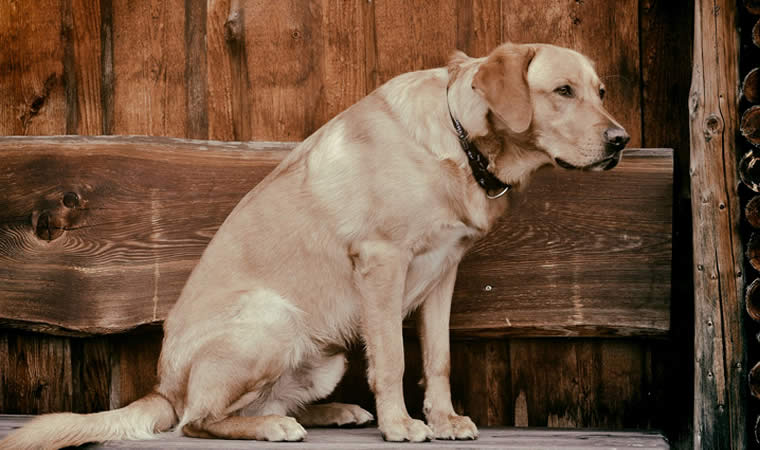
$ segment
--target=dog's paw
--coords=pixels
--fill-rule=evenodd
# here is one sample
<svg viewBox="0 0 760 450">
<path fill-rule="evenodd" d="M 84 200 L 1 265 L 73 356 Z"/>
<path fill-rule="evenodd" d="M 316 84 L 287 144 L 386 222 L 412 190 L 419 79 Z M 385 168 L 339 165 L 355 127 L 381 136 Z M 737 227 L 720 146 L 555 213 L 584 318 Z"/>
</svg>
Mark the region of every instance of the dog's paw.
<svg viewBox="0 0 760 450">
<path fill-rule="evenodd" d="M 374 420 L 374 416 L 370 413 L 357 405 L 351 404 L 336 404 L 337 410 L 334 419 L 334 423 L 339 426 L 350 425 L 354 425 L 358 426 L 365 425 Z"/>
<path fill-rule="evenodd" d="M 442 415 L 444 414 L 430 417 L 428 423 L 433 432 L 435 439 L 459 440 L 468 439 L 478 439 L 478 432 L 477 428 L 470 418 L 466 416 L 460 416 L 455 414 L 447 415 Z"/>
<path fill-rule="evenodd" d="M 381 433 L 384 440 L 395 442 L 404 441 L 417 442 L 428 441 L 433 438 L 433 431 L 422 421 L 406 417 L 380 426 Z"/>
<path fill-rule="evenodd" d="M 306 437 L 307 433 L 303 426 L 297 422 L 294 418 L 290 417 L 276 416 L 269 416 L 265 422 L 257 429 L 258 433 L 257 439 L 271 441 L 301 441 Z"/>
<path fill-rule="evenodd" d="M 328 404 L 309 405 L 298 417 L 299 422 L 306 426 L 360 426 L 371 422 L 374 418 L 372 414 L 357 405 L 340 403 L 326 403 Z"/>
</svg>

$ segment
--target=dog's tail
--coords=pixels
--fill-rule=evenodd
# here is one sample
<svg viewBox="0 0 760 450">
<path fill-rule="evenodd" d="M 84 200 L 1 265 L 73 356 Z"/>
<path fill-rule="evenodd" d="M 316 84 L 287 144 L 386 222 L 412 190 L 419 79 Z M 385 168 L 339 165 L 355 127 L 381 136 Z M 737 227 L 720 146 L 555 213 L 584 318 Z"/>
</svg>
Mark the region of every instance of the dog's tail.
<svg viewBox="0 0 760 450">
<path fill-rule="evenodd" d="M 34 419 L 20 429 L 15 431 L 0 442 L 0 450 L 43 449 L 58 449 L 64 447 L 81 445 L 85 443 L 125 439 L 129 440 L 150 439 L 155 437 L 155 433 L 167 430 L 176 423 L 176 419 L 174 409 L 167 399 L 156 393 L 151 393 L 125 407 L 115 410 L 89 414 L 59 413 L 44 415 Z"/>
</svg>

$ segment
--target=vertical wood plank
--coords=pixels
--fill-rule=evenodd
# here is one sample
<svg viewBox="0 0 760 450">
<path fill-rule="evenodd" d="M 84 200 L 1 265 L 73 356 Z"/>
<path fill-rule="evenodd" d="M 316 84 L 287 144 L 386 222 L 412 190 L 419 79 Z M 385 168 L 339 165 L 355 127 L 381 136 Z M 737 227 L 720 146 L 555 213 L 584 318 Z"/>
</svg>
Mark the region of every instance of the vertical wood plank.
<svg viewBox="0 0 760 450">
<path fill-rule="evenodd" d="M 71 348 L 72 388 L 73 395 L 72 404 L 72 411 L 80 413 L 90 413 L 109 409 L 111 369 L 111 348 L 108 337 L 94 337 L 90 338 L 71 338 L 70 343 Z"/>
<path fill-rule="evenodd" d="M 373 89 L 395 76 L 405 72 L 444 66 L 449 55 L 457 44 L 457 9 L 455 0 L 446 0 L 439 2 L 430 2 L 422 0 L 406 1 L 390 1 L 376 2 L 374 6 L 374 25 L 376 52 L 376 85 L 368 88 Z"/>
<path fill-rule="evenodd" d="M 325 29 L 324 46 L 324 70 L 321 75 L 326 98 L 315 124 L 319 126 L 361 99 L 367 93 L 366 56 L 365 36 L 368 32 L 365 20 L 366 10 L 372 7 L 372 3 L 367 1 L 355 2 L 346 2 L 338 0 L 327 0 L 323 13 L 322 21 Z"/>
<path fill-rule="evenodd" d="M 113 9 L 112 0 L 100 0 L 100 53 L 101 69 L 100 92 L 102 118 L 102 135 L 109 135 L 113 133 L 114 123 L 114 85 L 113 32 Z"/>
<path fill-rule="evenodd" d="M 689 138 L 688 117 L 684 112 L 684 106 L 688 101 L 689 88 L 688 83 L 691 73 L 693 30 L 693 2 L 686 0 L 674 0 L 666 2 L 651 0 L 640 0 L 640 21 L 642 97 L 641 102 L 643 125 L 642 146 L 654 148 L 673 148 L 677 154 L 678 172 L 688 174 L 689 150 Z M 688 197 L 689 185 L 688 176 L 680 179 L 679 191 L 684 198 Z"/>
<path fill-rule="evenodd" d="M 157 382 L 157 363 L 160 352 L 163 333 L 157 329 L 148 331 L 136 332 L 111 337 L 111 345 L 113 345 L 112 372 L 110 390 L 110 405 L 112 409 L 124 406 L 138 399 L 152 391 Z"/>
<path fill-rule="evenodd" d="M 634 341 L 600 340 L 585 339 L 579 340 L 560 340 L 516 339 L 510 342 L 510 359 L 512 375 L 513 408 L 515 424 L 519 426 L 629 428 L 647 427 L 647 412 L 642 398 L 644 359 L 644 351 L 639 343 Z"/>
<path fill-rule="evenodd" d="M 113 100 L 114 110 L 112 133 L 117 134 L 137 134 L 184 137 L 186 133 L 186 115 L 185 64 L 186 57 L 184 37 L 184 0 L 133 2 L 125 0 L 113 0 Z"/>
<path fill-rule="evenodd" d="M 62 7 L 59 0 L 42 0 L 38 2 L 0 2 L 0 49 L 0 66 L 3 75 L 0 79 L 0 135 L 39 135 L 62 134 L 66 132 L 66 94 L 64 86 L 64 45 L 60 37 L 63 32 Z"/>
<path fill-rule="evenodd" d="M 503 0 L 502 5 L 504 33 L 504 40 L 519 42 L 531 41 L 566 46 L 585 54 L 595 61 L 598 74 L 607 87 L 608 95 L 605 102 L 608 109 L 625 127 L 631 137 L 630 147 L 639 147 L 642 141 L 639 35 L 638 0 L 622 0 L 612 3 L 605 0 L 560 0 L 541 0 L 528 3 L 518 0 Z"/>
<path fill-rule="evenodd" d="M 367 88 L 371 90 L 395 76 L 410 71 L 445 66 L 451 53 L 456 49 L 464 51 L 472 56 L 483 56 L 501 42 L 501 28 L 500 5 L 498 1 L 487 0 L 428 2 L 420 0 L 413 1 L 394 1 L 376 2 L 372 17 L 374 21 L 373 34 L 374 55 L 372 61 L 374 65 L 374 76 L 369 80 L 375 84 Z M 416 43 L 410 46 L 410 42 Z"/>
<path fill-rule="evenodd" d="M 185 137 L 196 139 L 208 139 L 207 90 L 207 79 L 208 73 L 206 44 L 207 2 L 199 1 L 185 0 L 184 8 L 185 14 L 184 28 L 185 44 L 187 53 L 185 61 L 186 101 L 187 121 Z"/>
<path fill-rule="evenodd" d="M 509 344 L 507 340 L 486 340 L 473 342 L 452 342 L 451 347 L 452 358 L 450 379 L 452 388 L 452 399 L 456 413 L 467 415 L 479 426 L 513 425 L 514 420 L 511 408 L 512 393 L 509 352 Z"/>
<path fill-rule="evenodd" d="M 665 398 L 660 400 L 649 394 L 646 400 L 654 414 L 653 422 L 658 424 L 667 434 L 674 450 L 692 448 L 692 432 L 694 392 L 692 383 L 682 381 L 693 379 L 694 306 L 693 300 L 690 182 L 688 174 L 690 155 L 688 114 L 683 111 L 688 102 L 693 40 L 693 2 L 688 0 L 675 0 L 666 2 L 650 0 L 639 0 L 640 24 L 642 99 L 642 145 L 646 147 L 662 147 L 673 148 L 675 153 L 673 247 L 673 276 L 672 290 L 671 341 L 649 350 L 652 380 L 645 392 L 649 393 L 658 387 L 665 390 Z M 677 405 L 682 414 L 671 414 L 670 405 Z"/>
<path fill-rule="evenodd" d="M 501 0 L 458 0 L 456 4 L 456 49 L 463 51 L 470 56 L 477 57 L 486 55 L 497 46 L 502 43 L 502 26 L 500 9 L 501 5 Z"/>
<path fill-rule="evenodd" d="M 323 1 L 309 1 L 287 0 L 278 2 L 248 1 L 244 8 L 245 58 L 251 89 L 249 93 L 252 103 L 249 119 L 253 140 L 299 140 L 308 136 L 322 124 L 328 93 L 323 82 L 325 60 L 323 47 L 326 31 L 322 21 L 325 5 Z"/>
<path fill-rule="evenodd" d="M 3 330 L 2 346 L 7 346 L 7 359 L 0 360 L 0 371 L 3 375 L 2 393 L 4 413 L 37 414 L 60 411 L 70 411 L 72 404 L 72 380 L 70 343 L 69 338 Z"/>
<path fill-rule="evenodd" d="M 8 336 L 9 332 L 0 332 L 0 411 L 7 411 L 7 406 L 4 394 L 5 390 L 2 386 L 7 386 L 11 381 L 11 376 L 10 378 L 8 367 L 10 359 L 8 344 Z"/>
<path fill-rule="evenodd" d="M 250 107 L 240 112 L 240 102 L 248 106 L 250 101 L 247 95 L 239 98 L 241 92 L 248 93 L 247 64 L 240 59 L 245 57 L 243 38 L 243 20 L 240 16 L 240 8 L 237 1 L 235 10 L 231 10 L 231 0 L 219 0 L 207 4 L 207 81 L 208 85 L 207 106 L 208 134 L 210 139 L 221 140 L 250 140 L 249 120 L 242 122 L 243 114 L 247 118 L 250 113 Z M 240 72 L 243 68 L 246 72 L 243 77 Z M 242 87 L 237 84 L 245 82 Z M 246 126 L 245 131 L 240 128 Z"/>
<path fill-rule="evenodd" d="M 745 406 L 747 399 L 744 311 L 741 239 L 738 232 L 741 215 L 737 191 L 736 142 L 738 123 L 738 94 L 739 88 L 737 10 L 735 2 L 720 0 L 697 0 L 694 4 L 694 55 L 689 107 L 691 147 L 690 173 L 693 220 L 695 326 L 695 363 L 694 448 L 720 448 L 743 449 L 747 446 Z"/>
<path fill-rule="evenodd" d="M 70 15 L 70 29 L 64 33 L 64 41 L 67 49 L 64 64 L 67 92 L 67 134 L 92 135 L 102 134 L 103 122 L 101 91 L 101 27 L 100 4 L 97 0 L 72 0 L 66 3 L 66 14 Z"/>
</svg>

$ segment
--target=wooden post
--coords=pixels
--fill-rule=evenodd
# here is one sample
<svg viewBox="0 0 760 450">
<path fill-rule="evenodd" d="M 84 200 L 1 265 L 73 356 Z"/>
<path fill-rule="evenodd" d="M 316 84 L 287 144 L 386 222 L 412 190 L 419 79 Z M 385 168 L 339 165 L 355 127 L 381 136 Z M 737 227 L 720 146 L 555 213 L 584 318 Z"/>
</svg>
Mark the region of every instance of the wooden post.
<svg viewBox="0 0 760 450">
<path fill-rule="evenodd" d="M 742 249 L 738 227 L 741 215 L 738 196 L 736 141 L 738 122 L 737 94 L 739 90 L 737 12 L 737 1 L 719 0 L 695 0 L 695 22 L 692 84 L 689 101 L 691 147 L 691 180 L 693 223 L 695 320 L 695 368 L 694 449 L 743 449 L 747 447 L 746 410 L 747 390 L 743 319 L 744 309 L 743 300 Z"/>
</svg>

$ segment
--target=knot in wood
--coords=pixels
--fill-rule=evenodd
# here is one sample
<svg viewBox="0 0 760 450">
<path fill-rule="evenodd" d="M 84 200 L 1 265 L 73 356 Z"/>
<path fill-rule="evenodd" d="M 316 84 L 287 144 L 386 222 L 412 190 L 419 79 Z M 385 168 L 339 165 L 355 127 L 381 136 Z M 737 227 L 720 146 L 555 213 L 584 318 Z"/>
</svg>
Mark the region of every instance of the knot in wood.
<svg viewBox="0 0 760 450">
<path fill-rule="evenodd" d="M 722 119 L 718 115 L 713 113 L 707 116 L 705 120 L 705 127 L 713 133 L 719 132 L 722 127 Z"/>
<path fill-rule="evenodd" d="M 59 220 L 48 211 L 43 211 L 37 218 L 36 223 L 34 226 L 36 236 L 42 240 L 51 241 L 59 237 L 63 231 Z"/>
<path fill-rule="evenodd" d="M 704 123 L 704 134 L 706 141 L 710 141 L 713 135 L 717 134 L 721 132 L 723 127 L 723 122 L 721 118 L 716 114 L 712 113 L 705 118 Z"/>
<path fill-rule="evenodd" d="M 74 192 L 66 192 L 68 193 L 64 194 L 63 201 L 64 206 L 68 207 L 69 208 L 73 208 L 79 206 L 80 202 L 80 200 L 78 194 Z"/>
<path fill-rule="evenodd" d="M 231 11 L 224 25 L 225 33 L 225 40 L 229 42 L 233 42 L 242 40 L 243 34 L 243 24 L 241 16 L 240 11 Z"/>
</svg>

